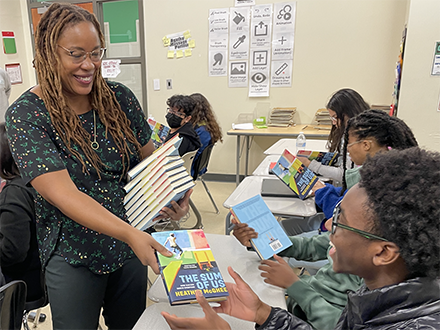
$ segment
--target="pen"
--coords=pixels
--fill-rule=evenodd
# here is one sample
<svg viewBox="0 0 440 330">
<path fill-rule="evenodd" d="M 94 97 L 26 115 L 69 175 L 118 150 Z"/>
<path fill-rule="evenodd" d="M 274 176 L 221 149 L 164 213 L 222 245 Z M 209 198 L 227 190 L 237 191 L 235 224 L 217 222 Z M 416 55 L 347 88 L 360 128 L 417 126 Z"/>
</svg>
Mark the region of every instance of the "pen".
<svg viewBox="0 0 440 330">
<path fill-rule="evenodd" d="M 303 130 L 307 128 L 308 126 L 309 125 L 305 125 L 302 129 Z"/>
</svg>

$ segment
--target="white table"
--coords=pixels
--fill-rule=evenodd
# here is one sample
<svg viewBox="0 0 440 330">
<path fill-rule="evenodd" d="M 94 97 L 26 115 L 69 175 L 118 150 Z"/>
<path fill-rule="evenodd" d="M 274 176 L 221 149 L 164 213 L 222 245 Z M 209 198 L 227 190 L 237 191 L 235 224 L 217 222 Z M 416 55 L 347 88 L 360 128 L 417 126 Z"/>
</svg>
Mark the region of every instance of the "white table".
<svg viewBox="0 0 440 330">
<path fill-rule="evenodd" d="M 285 149 L 288 149 L 292 154 L 296 155 L 297 150 L 296 149 L 296 139 L 290 139 L 284 138 L 286 139 L 281 139 L 274 144 L 266 150 L 265 149 L 264 154 L 269 155 L 281 155 Z M 307 139 L 306 146 L 305 150 L 327 151 L 326 145 L 328 140 L 317 140 Z"/>
<path fill-rule="evenodd" d="M 171 306 L 167 303 L 161 302 L 152 305 L 146 308 L 146 309 L 132 330 L 169 330 L 170 328 L 160 313 L 161 311 L 165 311 L 171 314 L 174 314 L 180 317 L 204 317 L 203 310 L 198 306 L 187 305 L 181 306 Z M 255 323 L 241 320 L 224 314 L 218 314 L 229 323 L 232 329 L 249 330 L 255 329 Z"/>
<path fill-rule="evenodd" d="M 247 251 L 246 247 L 242 246 L 235 237 L 226 235 L 208 234 L 207 232 L 206 237 L 216 260 L 221 273 L 226 282 L 234 282 L 227 271 L 227 267 L 230 266 L 246 281 L 257 294 L 261 300 L 272 306 L 277 307 L 286 308 L 285 293 L 283 289 L 265 283 L 260 275 L 261 271 L 257 269 L 260 264 L 260 260 L 257 254 L 253 251 Z M 148 292 L 148 297 L 155 302 L 163 302 L 169 304 L 167 295 L 161 277 L 159 276 Z"/>
<path fill-rule="evenodd" d="M 280 154 L 269 154 L 258 166 L 254 171 L 252 174 L 252 175 L 257 176 L 268 176 L 269 174 L 269 166 L 271 162 L 277 162 L 281 156 Z"/>
<path fill-rule="evenodd" d="M 263 197 L 270 210 L 274 215 L 289 216 L 297 216 L 308 217 L 316 214 L 316 210 L 314 196 L 305 200 L 302 200 L 298 198 L 282 197 Z M 229 209 L 233 206 L 261 193 L 262 179 L 279 180 L 276 176 L 249 176 L 244 179 L 234 191 L 226 200 L 223 205 L 224 207 Z"/>
</svg>

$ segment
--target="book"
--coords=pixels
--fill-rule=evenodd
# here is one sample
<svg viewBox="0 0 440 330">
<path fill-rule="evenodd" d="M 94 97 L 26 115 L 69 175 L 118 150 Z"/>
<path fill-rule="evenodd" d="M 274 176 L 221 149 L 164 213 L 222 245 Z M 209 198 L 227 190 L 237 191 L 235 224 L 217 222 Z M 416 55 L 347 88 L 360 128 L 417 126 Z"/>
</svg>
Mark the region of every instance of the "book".
<svg viewBox="0 0 440 330">
<path fill-rule="evenodd" d="M 163 207 L 171 207 L 172 200 L 178 202 L 184 195 L 186 191 L 194 187 L 193 179 L 184 167 L 184 162 L 178 154 L 178 150 L 181 140 L 178 136 L 175 136 L 153 152 L 153 154 L 142 161 L 139 164 L 129 171 L 128 181 L 124 188 L 126 194 L 124 198 L 124 206 L 129 223 L 134 227 L 139 229 L 144 230 L 154 225 L 154 221 Z"/>
<path fill-rule="evenodd" d="M 156 149 L 160 147 L 164 142 L 169 133 L 170 129 L 169 127 L 163 124 L 156 121 L 153 117 L 148 117 L 148 122 L 152 131 L 152 133 L 151 138 Z"/>
<path fill-rule="evenodd" d="M 135 177 L 143 170 L 155 160 L 167 156 L 179 156 L 178 149 L 181 143 L 181 138 L 176 135 L 165 143 L 159 148 L 154 151 L 150 156 L 144 159 L 134 167 L 128 171 L 127 176 L 127 181 L 133 181 L 134 176 Z"/>
<path fill-rule="evenodd" d="M 297 194 L 299 198 L 303 200 L 308 197 L 311 192 L 311 189 L 318 180 L 317 176 L 308 168 L 296 157 L 292 154 L 286 149 L 281 156 L 277 163 L 271 171 L 288 186 Z"/>
<path fill-rule="evenodd" d="M 336 164 L 338 161 L 339 157 L 339 153 L 337 152 L 328 152 L 316 151 L 304 150 L 300 150 L 297 152 L 297 156 L 301 156 L 306 157 L 310 160 L 315 160 L 319 162 L 323 165 L 327 165 L 331 166 Z"/>
<path fill-rule="evenodd" d="M 212 302 L 225 300 L 229 294 L 224 281 L 206 238 L 202 229 L 195 230 L 184 230 L 156 232 L 152 233 L 153 238 L 173 252 L 173 257 L 166 257 L 157 252 L 157 257 L 161 276 L 171 305 L 197 303 L 195 296 L 195 290 L 201 290 L 204 296 L 208 301 Z"/>
<path fill-rule="evenodd" d="M 261 259 L 268 259 L 292 245 L 292 243 L 260 195 L 257 195 L 232 207 L 230 211 L 239 222 L 246 223 L 258 233 L 258 238 L 251 239 L 251 244 Z"/>
</svg>

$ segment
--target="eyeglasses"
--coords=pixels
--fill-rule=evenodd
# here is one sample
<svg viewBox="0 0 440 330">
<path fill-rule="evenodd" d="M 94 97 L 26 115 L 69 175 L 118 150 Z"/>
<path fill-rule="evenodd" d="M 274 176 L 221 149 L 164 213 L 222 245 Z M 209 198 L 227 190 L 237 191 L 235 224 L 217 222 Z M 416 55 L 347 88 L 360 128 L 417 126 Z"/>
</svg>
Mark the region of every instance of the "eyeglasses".
<svg viewBox="0 0 440 330">
<path fill-rule="evenodd" d="M 355 144 L 360 143 L 364 141 L 367 141 L 371 143 L 373 141 L 371 140 L 360 140 L 347 144 L 347 148 L 348 148 L 354 145 Z"/>
<path fill-rule="evenodd" d="M 362 236 L 368 239 L 373 239 L 385 241 L 389 241 L 386 239 L 381 237 L 352 227 L 342 224 L 338 223 L 338 220 L 341 208 L 340 206 L 342 201 L 340 201 L 335 207 L 333 213 L 331 232 L 333 234 L 335 234 L 336 228 L 340 227 L 344 229 L 349 230 Z"/>
<path fill-rule="evenodd" d="M 60 45 L 57 45 L 67 52 L 68 54 L 71 58 L 73 63 L 77 64 L 81 63 L 86 60 L 88 54 L 90 55 L 90 59 L 94 62 L 99 62 L 103 57 L 105 53 L 106 49 L 107 48 L 102 48 L 95 50 L 91 52 L 87 52 L 82 50 L 70 50 Z"/>
<path fill-rule="evenodd" d="M 167 112 L 175 115 L 180 118 L 184 119 L 186 116 L 185 114 L 178 111 L 174 110 L 171 108 L 167 108 Z"/>
</svg>

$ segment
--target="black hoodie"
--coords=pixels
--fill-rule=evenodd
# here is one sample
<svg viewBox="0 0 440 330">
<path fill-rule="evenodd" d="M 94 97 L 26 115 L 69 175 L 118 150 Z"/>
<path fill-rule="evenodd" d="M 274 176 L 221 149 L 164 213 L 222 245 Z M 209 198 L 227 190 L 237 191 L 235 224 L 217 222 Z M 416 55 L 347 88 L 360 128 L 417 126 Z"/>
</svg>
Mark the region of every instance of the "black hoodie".
<svg viewBox="0 0 440 330">
<path fill-rule="evenodd" d="M 200 139 L 198 135 L 195 131 L 191 123 L 188 122 L 182 126 L 173 133 L 170 133 L 165 140 L 165 142 L 171 139 L 177 134 L 183 139 L 179 148 L 179 155 L 181 156 L 189 152 L 199 149 L 201 145 Z"/>
</svg>

